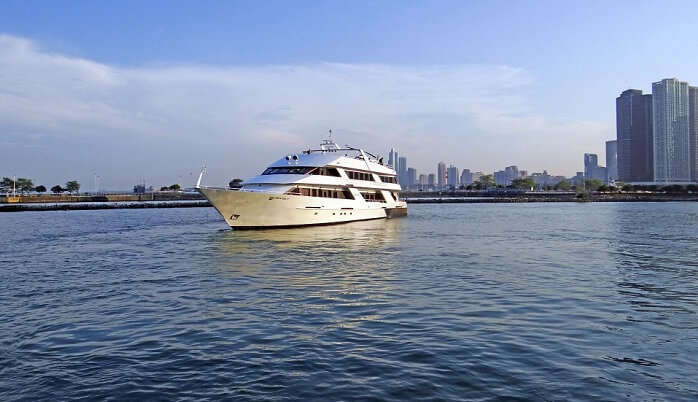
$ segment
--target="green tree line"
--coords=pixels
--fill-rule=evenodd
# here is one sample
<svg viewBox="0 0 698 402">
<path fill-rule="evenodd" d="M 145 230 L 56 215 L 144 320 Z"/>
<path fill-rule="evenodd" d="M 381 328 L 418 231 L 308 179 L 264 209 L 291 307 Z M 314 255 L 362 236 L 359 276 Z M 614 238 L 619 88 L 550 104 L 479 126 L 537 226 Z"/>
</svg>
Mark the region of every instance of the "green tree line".
<svg viewBox="0 0 698 402">
<path fill-rule="evenodd" d="M 42 194 L 46 192 L 47 188 L 43 185 L 35 186 L 32 179 L 22 178 L 13 179 L 8 177 L 3 177 L 2 181 L 0 181 L 0 192 L 7 193 L 14 191 L 16 191 L 23 195 L 27 193 L 34 192 Z M 80 184 L 77 180 L 72 180 L 65 183 L 65 187 L 58 185 L 51 187 L 51 191 L 55 194 L 60 194 L 64 192 L 68 192 L 74 194 L 79 194 Z"/>
</svg>

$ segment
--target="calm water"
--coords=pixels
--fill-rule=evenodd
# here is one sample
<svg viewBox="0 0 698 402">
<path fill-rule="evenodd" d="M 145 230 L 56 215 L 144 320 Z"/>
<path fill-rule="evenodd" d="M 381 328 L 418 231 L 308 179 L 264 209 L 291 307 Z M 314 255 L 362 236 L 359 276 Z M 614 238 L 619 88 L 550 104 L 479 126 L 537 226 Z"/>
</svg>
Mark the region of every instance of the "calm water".
<svg viewBox="0 0 698 402">
<path fill-rule="evenodd" d="M 502 204 L 412 205 L 409 218 L 292 230 L 230 232 L 210 208 L 6 213 L 0 216 L 0 400 L 74 399 L 399 400 L 694 400 L 698 397 L 698 203 L 626 204 Z"/>
</svg>

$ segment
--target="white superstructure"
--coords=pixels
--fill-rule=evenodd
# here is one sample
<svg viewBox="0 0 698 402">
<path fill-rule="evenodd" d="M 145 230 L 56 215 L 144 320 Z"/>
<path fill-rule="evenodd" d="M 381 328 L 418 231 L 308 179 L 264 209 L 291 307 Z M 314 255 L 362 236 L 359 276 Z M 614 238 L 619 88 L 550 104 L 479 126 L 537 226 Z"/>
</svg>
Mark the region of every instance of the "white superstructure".
<svg viewBox="0 0 698 402">
<path fill-rule="evenodd" d="M 197 188 L 219 212 L 231 227 L 243 229 L 275 227 L 287 227 L 336 223 L 403 216 L 407 214 L 407 204 L 399 199 L 400 186 L 397 182 L 395 170 L 373 155 L 359 149 L 346 146 L 342 148 L 330 140 L 324 140 L 319 149 L 309 149 L 296 154 L 287 155 L 272 164 L 259 175 L 244 181 L 239 189 L 203 187 L 197 182 Z"/>
</svg>

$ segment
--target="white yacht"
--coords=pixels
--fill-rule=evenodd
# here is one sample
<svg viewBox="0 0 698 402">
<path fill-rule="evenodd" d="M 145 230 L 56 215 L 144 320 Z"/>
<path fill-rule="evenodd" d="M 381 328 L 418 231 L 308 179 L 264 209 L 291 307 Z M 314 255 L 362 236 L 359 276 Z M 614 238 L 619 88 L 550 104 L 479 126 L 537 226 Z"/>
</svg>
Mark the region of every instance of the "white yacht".
<svg viewBox="0 0 698 402">
<path fill-rule="evenodd" d="M 337 223 L 404 216 L 408 213 L 406 202 L 399 199 L 400 186 L 397 182 L 395 170 L 373 155 L 363 150 L 347 146 L 341 147 L 330 139 L 323 141 L 319 149 L 308 149 L 296 154 L 287 155 L 270 165 L 260 175 L 244 180 L 240 188 L 217 188 L 200 186 L 201 175 L 196 187 L 213 205 L 232 228 L 239 229 L 274 228 Z"/>
</svg>

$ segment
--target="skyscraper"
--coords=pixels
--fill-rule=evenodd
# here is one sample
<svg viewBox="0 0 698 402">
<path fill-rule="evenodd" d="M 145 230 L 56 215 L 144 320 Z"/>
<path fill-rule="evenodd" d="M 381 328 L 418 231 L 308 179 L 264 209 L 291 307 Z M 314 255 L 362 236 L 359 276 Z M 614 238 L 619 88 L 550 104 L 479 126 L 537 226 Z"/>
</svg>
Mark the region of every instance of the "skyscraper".
<svg viewBox="0 0 698 402">
<path fill-rule="evenodd" d="M 429 187 L 435 187 L 436 185 L 435 174 L 432 173 L 428 175 L 427 179 L 427 183 Z"/>
<path fill-rule="evenodd" d="M 643 95 L 641 90 L 630 89 L 623 92 L 616 100 L 617 140 L 617 178 L 624 182 L 649 182 L 654 180 L 653 169 L 654 162 L 653 157 L 652 97 L 650 94 Z"/>
<path fill-rule="evenodd" d="M 688 83 L 673 78 L 661 80 L 652 84 L 653 114 L 654 160 L 654 181 L 661 183 L 682 183 L 691 181 L 691 168 L 689 124 L 689 92 Z"/>
<path fill-rule="evenodd" d="M 584 153 L 584 175 L 587 179 L 591 179 L 594 174 L 594 170 L 598 165 L 598 158 L 597 154 Z"/>
<path fill-rule="evenodd" d="M 691 161 L 691 178 L 694 182 L 698 182 L 698 87 L 689 87 L 689 115 L 690 119 L 689 123 L 690 141 L 691 149 L 690 147 Z"/>
<path fill-rule="evenodd" d="M 397 151 L 393 148 L 392 147 L 389 153 L 388 164 L 388 165 L 392 167 L 397 171 L 397 168 L 395 164 L 396 164 L 398 155 Z"/>
<path fill-rule="evenodd" d="M 407 179 L 407 186 L 408 188 L 413 186 L 417 184 L 417 172 L 415 168 L 408 168 L 407 171 L 406 175 Z"/>
<path fill-rule="evenodd" d="M 460 180 L 461 185 L 466 185 L 464 186 L 471 185 L 473 182 L 473 176 L 472 172 L 468 169 L 463 169 Z"/>
<path fill-rule="evenodd" d="M 507 183 L 507 175 L 506 171 L 502 170 L 498 170 L 500 171 L 495 171 L 492 176 L 493 176 L 494 181 L 496 186 L 503 186 L 503 187 L 508 185 L 511 183 Z"/>
<path fill-rule="evenodd" d="M 403 189 L 404 188 L 408 188 L 409 186 L 407 174 L 407 164 L 406 157 L 399 157 L 398 160 L 398 170 L 397 168 L 398 180 L 400 184 L 402 184 Z"/>
<path fill-rule="evenodd" d="M 584 175 L 587 180 L 591 179 L 595 179 L 600 180 L 605 183 L 606 179 L 606 168 L 598 165 L 598 155 L 596 154 L 584 153 Z"/>
<path fill-rule="evenodd" d="M 444 162 L 439 162 L 437 166 L 437 185 L 438 189 L 442 189 L 446 184 L 446 166 Z"/>
<path fill-rule="evenodd" d="M 450 165 L 447 171 L 447 184 L 455 189 L 459 186 L 459 172 L 457 167 L 453 165 Z"/>
<path fill-rule="evenodd" d="M 617 152 L 617 140 L 606 141 L 606 174 L 607 172 L 606 183 L 609 184 L 615 182 L 618 178 Z"/>
<path fill-rule="evenodd" d="M 517 166 L 513 165 L 505 168 L 506 180 L 506 186 L 511 185 L 513 180 L 519 178 L 519 170 Z"/>
</svg>

